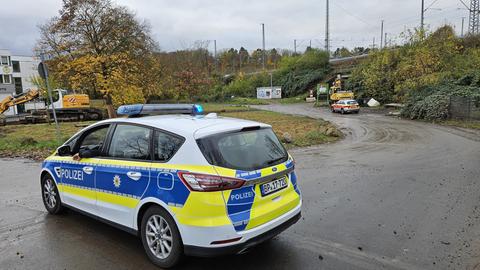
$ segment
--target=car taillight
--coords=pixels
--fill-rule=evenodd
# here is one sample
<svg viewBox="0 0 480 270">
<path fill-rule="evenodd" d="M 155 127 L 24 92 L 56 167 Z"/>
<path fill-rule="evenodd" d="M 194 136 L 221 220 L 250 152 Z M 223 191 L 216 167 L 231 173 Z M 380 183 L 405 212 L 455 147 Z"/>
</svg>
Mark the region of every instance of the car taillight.
<svg viewBox="0 0 480 270">
<path fill-rule="evenodd" d="M 212 191 L 217 191 L 233 189 L 240 188 L 245 182 L 245 180 L 234 178 L 225 177 L 214 175 L 202 174 L 183 172 L 179 172 L 178 175 L 182 181 L 186 184 L 189 189 L 195 191 L 201 191 L 205 192 Z"/>
</svg>

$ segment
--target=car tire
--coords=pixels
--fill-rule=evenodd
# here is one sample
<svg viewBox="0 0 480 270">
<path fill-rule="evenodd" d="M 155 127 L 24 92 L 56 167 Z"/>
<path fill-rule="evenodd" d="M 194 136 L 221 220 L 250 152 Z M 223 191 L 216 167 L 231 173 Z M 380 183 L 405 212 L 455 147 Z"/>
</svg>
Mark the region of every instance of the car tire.
<svg viewBox="0 0 480 270">
<path fill-rule="evenodd" d="M 141 225 L 141 237 L 143 246 L 146 253 L 150 260 L 156 265 L 162 268 L 169 268 L 173 267 L 179 263 L 183 256 L 183 246 L 180 234 L 174 220 L 166 210 L 158 206 L 149 207 L 142 218 Z M 170 247 L 170 251 L 168 251 L 168 247 Z"/>
<path fill-rule="evenodd" d="M 357 114 L 360 112 L 358 111 L 353 112 L 356 114 Z"/>
<path fill-rule="evenodd" d="M 345 113 L 344 109 L 341 109 L 341 114 L 345 114 Z"/>
<path fill-rule="evenodd" d="M 42 178 L 41 183 L 42 200 L 46 209 L 50 214 L 55 215 L 60 213 L 65 209 L 62 205 L 57 186 L 51 175 L 47 174 Z"/>
</svg>

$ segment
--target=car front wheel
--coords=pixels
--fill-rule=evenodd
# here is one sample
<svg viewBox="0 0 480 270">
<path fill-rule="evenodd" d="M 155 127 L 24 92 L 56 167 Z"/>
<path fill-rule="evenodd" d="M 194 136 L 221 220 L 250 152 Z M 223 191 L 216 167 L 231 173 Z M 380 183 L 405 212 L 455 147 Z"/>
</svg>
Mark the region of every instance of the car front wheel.
<svg viewBox="0 0 480 270">
<path fill-rule="evenodd" d="M 50 214 L 56 214 L 60 213 L 63 209 L 60 198 L 58 190 L 54 180 L 53 179 L 50 175 L 46 175 L 46 176 L 42 178 L 41 185 L 43 202 L 46 209 Z"/>
<path fill-rule="evenodd" d="M 178 229 L 173 219 L 163 208 L 156 206 L 151 206 L 145 213 L 142 219 L 141 228 L 141 235 L 143 246 L 150 260 L 156 265 L 163 268 L 171 268 L 179 263 L 183 255 L 183 250 L 182 243 Z"/>
</svg>

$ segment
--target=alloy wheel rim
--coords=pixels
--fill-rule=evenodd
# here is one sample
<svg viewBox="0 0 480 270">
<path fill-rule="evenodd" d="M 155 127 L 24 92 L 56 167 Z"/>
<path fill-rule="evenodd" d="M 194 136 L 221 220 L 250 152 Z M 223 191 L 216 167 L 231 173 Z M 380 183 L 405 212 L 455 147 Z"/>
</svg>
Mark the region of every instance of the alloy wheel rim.
<svg viewBox="0 0 480 270">
<path fill-rule="evenodd" d="M 169 225 L 165 219 L 159 215 L 152 215 L 148 220 L 146 224 L 146 238 L 148 246 L 150 250 L 157 258 L 162 259 L 166 259 L 170 255 L 173 245 L 173 241 L 172 232 Z"/>
<path fill-rule="evenodd" d="M 51 179 L 47 179 L 44 184 L 43 193 L 45 202 L 50 209 L 54 208 L 56 205 L 56 194 L 54 186 Z"/>
</svg>

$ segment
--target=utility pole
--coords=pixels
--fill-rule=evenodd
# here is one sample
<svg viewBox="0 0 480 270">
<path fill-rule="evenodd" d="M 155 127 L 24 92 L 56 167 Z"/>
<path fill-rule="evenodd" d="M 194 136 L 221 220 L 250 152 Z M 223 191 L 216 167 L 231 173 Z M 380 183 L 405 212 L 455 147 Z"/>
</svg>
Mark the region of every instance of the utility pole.
<svg viewBox="0 0 480 270">
<path fill-rule="evenodd" d="M 425 11 L 424 0 L 422 0 L 421 9 L 421 22 L 420 29 L 423 37 L 424 29 L 424 15 Z"/>
<path fill-rule="evenodd" d="M 294 39 L 294 54 L 298 53 L 297 52 L 297 41 L 298 40 Z"/>
<path fill-rule="evenodd" d="M 43 52 L 41 55 L 40 53 L 41 64 L 40 62 L 41 68 L 41 72 L 39 72 L 41 77 L 44 79 L 46 84 L 48 96 L 52 110 L 55 123 L 56 127 L 56 133 L 57 141 L 60 142 L 61 135 L 60 131 L 55 107 L 49 82 L 49 77 L 47 65 L 45 63 L 45 58 Z M 49 110 L 47 105 L 47 115 L 49 118 Z M 49 123 L 50 125 L 50 120 Z"/>
<path fill-rule="evenodd" d="M 380 43 L 380 50 L 382 49 L 383 43 L 384 27 L 384 20 L 382 20 L 381 23 L 381 28 Z"/>
<path fill-rule="evenodd" d="M 461 30 L 461 37 L 465 36 L 464 35 L 464 23 L 465 17 L 462 17 Z"/>
<path fill-rule="evenodd" d="M 384 47 L 385 48 L 387 48 L 388 43 L 387 42 L 387 38 L 388 36 L 386 32 L 385 32 Z"/>
<path fill-rule="evenodd" d="M 470 10 L 469 17 L 469 33 L 474 35 L 479 33 L 480 17 L 480 0 L 471 0 L 470 5 L 469 12 Z"/>
<path fill-rule="evenodd" d="M 465 0 L 460 0 L 461 3 L 465 6 L 468 11 L 469 9 L 469 26 L 468 33 L 473 35 L 479 33 L 480 17 L 480 0 L 471 0 L 470 3 L 470 7 L 463 1 Z"/>
<path fill-rule="evenodd" d="M 271 73 L 268 75 L 270 75 L 270 79 L 271 93 L 273 93 L 273 72 L 269 72 Z"/>
<path fill-rule="evenodd" d="M 325 42 L 325 50 L 330 56 L 330 46 L 329 39 L 330 41 L 329 32 L 329 0 L 326 0 L 326 25 Z"/>
<path fill-rule="evenodd" d="M 265 55 L 265 32 L 264 23 L 260 24 L 262 25 L 262 66 L 265 71 L 265 60 L 266 62 Z"/>
<path fill-rule="evenodd" d="M 217 66 L 217 47 L 216 40 L 214 40 L 214 59 L 215 69 L 215 73 L 218 73 Z"/>
<path fill-rule="evenodd" d="M 309 47 L 312 48 L 312 41 L 310 39 L 309 43 Z"/>
<path fill-rule="evenodd" d="M 375 37 L 373 37 L 372 49 L 375 49 Z"/>
</svg>

